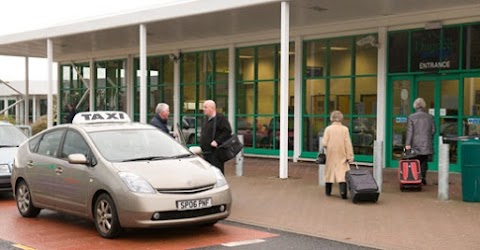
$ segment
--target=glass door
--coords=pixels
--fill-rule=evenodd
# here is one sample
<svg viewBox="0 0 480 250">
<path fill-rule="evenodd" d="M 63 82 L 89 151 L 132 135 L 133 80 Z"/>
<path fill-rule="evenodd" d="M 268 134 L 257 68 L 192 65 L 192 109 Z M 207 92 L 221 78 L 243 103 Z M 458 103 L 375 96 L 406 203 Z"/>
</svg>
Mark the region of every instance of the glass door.
<svg viewBox="0 0 480 250">
<path fill-rule="evenodd" d="M 429 164 L 429 169 L 436 170 L 438 169 L 438 149 L 439 137 L 448 138 L 456 137 L 462 134 L 462 123 L 460 118 L 459 120 L 460 86 L 458 77 L 454 76 L 430 76 L 428 77 L 417 77 L 415 82 L 417 93 L 415 98 L 420 97 L 424 98 L 426 105 L 426 111 L 433 115 L 434 117 L 436 132 L 434 136 L 434 154 Z M 457 142 L 449 139 L 450 148 L 449 157 L 450 155 L 450 163 L 456 166 L 457 160 Z"/>
<path fill-rule="evenodd" d="M 467 133 L 467 129 L 475 126 L 462 121 L 467 119 L 463 119 L 463 95 L 459 94 L 463 92 L 462 81 L 458 75 L 448 76 L 435 76 L 405 76 L 391 77 L 389 83 L 392 90 L 388 95 L 390 102 L 388 109 L 390 124 L 387 123 L 387 135 L 386 156 L 388 165 L 394 167 L 398 165 L 398 160 L 401 160 L 403 148 L 405 144 L 408 116 L 415 111 L 413 108 L 413 103 L 416 98 L 420 97 L 424 98 L 426 105 L 426 111 L 433 115 L 436 128 L 436 132 L 434 136 L 434 154 L 429 163 L 429 169 L 434 170 L 438 170 L 438 150 L 439 136 L 448 137 L 463 135 Z M 457 153 L 458 143 L 455 141 L 450 141 L 450 171 L 459 171 L 459 166 L 457 166 Z M 480 119 L 470 119 L 472 124 L 476 122 L 480 123 Z M 480 90 L 479 92 L 479 108 L 480 106 Z"/>
</svg>

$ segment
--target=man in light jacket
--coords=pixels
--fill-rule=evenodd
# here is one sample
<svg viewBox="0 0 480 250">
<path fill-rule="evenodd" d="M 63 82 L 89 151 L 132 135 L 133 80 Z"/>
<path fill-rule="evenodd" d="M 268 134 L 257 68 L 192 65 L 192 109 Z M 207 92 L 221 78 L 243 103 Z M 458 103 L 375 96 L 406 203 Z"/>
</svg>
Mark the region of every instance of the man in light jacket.
<svg viewBox="0 0 480 250">
<path fill-rule="evenodd" d="M 428 162 L 429 158 L 433 153 L 433 137 L 435 133 L 435 125 L 433 116 L 425 111 L 426 105 L 424 98 L 418 98 L 413 102 L 413 106 L 416 112 L 410 115 L 408 119 L 408 123 L 406 135 L 406 140 L 405 149 L 409 150 L 413 149 L 417 155 L 417 159 L 419 159 L 421 168 L 422 180 L 422 184 L 425 185 L 427 184 L 426 178 L 428 167 Z"/>
</svg>

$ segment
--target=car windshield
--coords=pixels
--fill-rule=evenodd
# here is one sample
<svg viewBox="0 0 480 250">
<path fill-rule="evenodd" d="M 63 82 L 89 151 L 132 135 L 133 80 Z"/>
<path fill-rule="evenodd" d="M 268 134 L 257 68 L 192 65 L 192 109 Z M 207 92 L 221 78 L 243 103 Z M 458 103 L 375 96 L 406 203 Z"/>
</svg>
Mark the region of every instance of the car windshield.
<svg viewBox="0 0 480 250">
<path fill-rule="evenodd" d="M 170 136 L 156 129 L 137 129 L 133 130 L 115 130 L 95 132 L 88 133 L 103 157 L 110 161 L 117 162 L 151 160 L 158 160 L 189 157 L 193 155 L 192 153 L 183 146 L 177 142 Z"/>
<path fill-rule="evenodd" d="M 8 124 L 6 125 L 0 125 L 0 147 L 4 147 L 17 146 L 27 139 L 27 136 L 20 130 L 13 125 Z"/>
</svg>

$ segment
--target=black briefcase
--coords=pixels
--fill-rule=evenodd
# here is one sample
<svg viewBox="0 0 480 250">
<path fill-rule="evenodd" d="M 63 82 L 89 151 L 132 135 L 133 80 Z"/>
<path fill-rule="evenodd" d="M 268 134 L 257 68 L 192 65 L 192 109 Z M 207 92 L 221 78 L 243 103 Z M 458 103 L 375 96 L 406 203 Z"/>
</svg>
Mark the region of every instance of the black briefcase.
<svg viewBox="0 0 480 250">
<path fill-rule="evenodd" d="M 238 134 L 232 134 L 231 137 L 217 148 L 216 153 L 217 158 L 222 161 L 225 162 L 233 158 L 242 150 L 244 146 L 240 141 L 237 135 Z"/>
</svg>

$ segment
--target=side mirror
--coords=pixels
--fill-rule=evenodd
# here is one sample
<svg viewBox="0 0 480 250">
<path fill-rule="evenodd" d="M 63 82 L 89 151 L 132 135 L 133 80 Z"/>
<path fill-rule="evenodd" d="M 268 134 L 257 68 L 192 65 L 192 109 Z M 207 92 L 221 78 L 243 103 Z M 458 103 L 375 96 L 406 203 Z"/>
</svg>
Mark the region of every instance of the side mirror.
<svg viewBox="0 0 480 250">
<path fill-rule="evenodd" d="M 72 164 L 87 164 L 88 162 L 86 156 L 82 154 L 70 154 L 68 157 L 68 162 Z"/>
<path fill-rule="evenodd" d="M 189 149 L 193 154 L 200 155 L 203 153 L 201 147 L 199 146 L 193 146 L 189 147 Z"/>
</svg>

